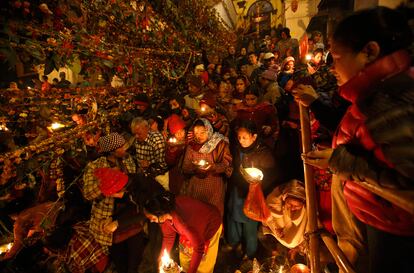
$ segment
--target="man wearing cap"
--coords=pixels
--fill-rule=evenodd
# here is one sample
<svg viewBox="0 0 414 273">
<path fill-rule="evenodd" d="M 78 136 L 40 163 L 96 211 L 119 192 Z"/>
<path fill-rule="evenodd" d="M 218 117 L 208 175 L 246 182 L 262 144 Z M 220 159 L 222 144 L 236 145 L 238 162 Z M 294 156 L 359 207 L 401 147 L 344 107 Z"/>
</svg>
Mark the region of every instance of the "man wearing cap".
<svg viewBox="0 0 414 273">
<path fill-rule="evenodd" d="M 209 75 L 207 71 L 205 69 L 204 64 L 199 64 L 195 66 L 194 73 L 197 76 L 201 78 L 204 83 L 204 85 L 207 85 L 209 81 Z"/>
<path fill-rule="evenodd" d="M 276 73 L 272 70 L 265 70 L 265 71 L 261 73 L 259 80 L 261 86 L 263 91 L 263 101 L 267 101 L 273 105 L 278 102 L 282 95 L 284 91 L 282 90 L 281 89 L 277 83 L 277 77 Z"/>
<path fill-rule="evenodd" d="M 107 188 L 103 188 L 99 180 L 95 174 L 95 170 L 101 168 L 106 168 L 119 169 L 123 174 L 132 173 L 136 173 L 136 166 L 132 157 L 126 153 L 125 140 L 119 133 L 112 133 L 111 134 L 101 137 L 98 142 L 98 148 L 102 156 L 87 165 L 83 177 L 83 183 L 82 192 L 85 199 L 93 202 L 91 211 L 90 230 L 97 242 L 104 246 L 108 246 L 112 245 L 112 233 L 104 231 L 105 227 L 102 222 L 113 214 L 114 203 L 113 198 L 108 196 Z"/>
<path fill-rule="evenodd" d="M 96 241 L 105 246 L 111 246 L 111 258 L 115 265 L 118 272 L 137 272 L 139 261 L 139 256 L 142 251 L 143 245 L 138 233 L 141 232 L 144 221 L 143 215 L 139 215 L 137 204 L 141 201 L 136 199 L 132 203 L 131 198 L 136 195 L 134 191 L 140 189 L 140 182 L 147 182 L 140 180 L 144 178 L 129 176 L 120 170 L 113 168 L 98 168 L 94 170 L 93 174 L 99 182 L 98 187 L 102 197 L 94 201 L 92 209 L 90 225 L 90 230 Z"/>
<path fill-rule="evenodd" d="M 276 59 L 274 54 L 270 52 L 266 52 L 263 57 L 264 63 L 264 68 L 267 70 L 271 70 L 278 74 L 280 70 L 280 66 L 276 63 Z"/>
<path fill-rule="evenodd" d="M 197 112 L 200 109 L 199 104 L 200 100 L 204 97 L 203 86 L 202 81 L 200 77 L 195 75 L 191 75 L 188 79 L 188 89 L 189 93 L 185 97 L 184 95 L 185 105 L 186 107 L 193 110 Z"/>
<path fill-rule="evenodd" d="M 134 136 L 135 134 L 135 156 L 139 166 L 145 175 L 148 175 L 154 178 L 168 191 L 168 167 L 165 161 L 165 154 L 166 144 L 163 135 L 159 132 L 151 131 L 147 120 L 141 117 L 137 117 L 132 120 L 131 125 L 131 131 Z"/>
</svg>

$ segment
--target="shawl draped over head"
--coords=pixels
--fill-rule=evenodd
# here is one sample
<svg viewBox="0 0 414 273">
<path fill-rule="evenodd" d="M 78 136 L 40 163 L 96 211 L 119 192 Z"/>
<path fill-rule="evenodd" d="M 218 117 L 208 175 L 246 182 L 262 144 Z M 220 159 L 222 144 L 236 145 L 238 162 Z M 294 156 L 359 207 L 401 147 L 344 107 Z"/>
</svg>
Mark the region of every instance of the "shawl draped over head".
<svg viewBox="0 0 414 273">
<path fill-rule="evenodd" d="M 207 141 L 203 144 L 199 150 L 200 153 L 206 154 L 211 153 L 222 140 L 227 141 L 228 143 L 228 139 L 221 134 L 216 132 L 213 132 L 213 128 L 211 124 L 208 120 L 204 118 L 200 118 L 200 119 L 203 123 L 207 131 L 208 137 Z"/>
</svg>

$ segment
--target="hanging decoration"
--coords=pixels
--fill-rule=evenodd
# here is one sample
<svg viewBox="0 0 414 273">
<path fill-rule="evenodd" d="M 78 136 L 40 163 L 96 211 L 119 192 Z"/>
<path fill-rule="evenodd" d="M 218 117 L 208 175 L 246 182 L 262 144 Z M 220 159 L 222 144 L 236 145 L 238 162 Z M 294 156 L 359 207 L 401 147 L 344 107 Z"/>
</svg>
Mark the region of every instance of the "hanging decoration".
<svg viewBox="0 0 414 273">
<path fill-rule="evenodd" d="M 14 67 L 16 63 L 16 57 L 24 53 L 30 57 L 30 62 L 34 64 L 45 64 L 45 73 L 50 72 L 65 65 L 77 67 L 81 72 L 85 72 L 90 66 L 108 70 L 119 67 L 128 66 L 128 68 L 117 72 L 122 79 L 130 78 L 137 73 L 145 73 L 147 69 L 158 73 L 164 62 L 175 60 L 179 66 L 187 66 L 186 57 L 190 53 L 195 54 L 203 49 L 209 51 L 225 50 L 226 44 L 231 42 L 232 33 L 223 26 L 214 9 L 207 7 L 206 1 L 181 1 L 179 8 L 171 1 L 158 0 L 154 1 L 85 1 L 61 1 L 45 0 L 40 3 L 33 1 L 9 1 L 8 8 L 0 10 L 1 17 L 10 19 L 3 22 L 3 28 L 0 40 L 0 57 L 7 60 L 10 66 Z M 144 71 L 135 64 L 139 62 L 145 62 Z M 160 8 L 159 3 L 167 5 Z M 166 73 L 159 73 L 160 77 Z"/>
</svg>

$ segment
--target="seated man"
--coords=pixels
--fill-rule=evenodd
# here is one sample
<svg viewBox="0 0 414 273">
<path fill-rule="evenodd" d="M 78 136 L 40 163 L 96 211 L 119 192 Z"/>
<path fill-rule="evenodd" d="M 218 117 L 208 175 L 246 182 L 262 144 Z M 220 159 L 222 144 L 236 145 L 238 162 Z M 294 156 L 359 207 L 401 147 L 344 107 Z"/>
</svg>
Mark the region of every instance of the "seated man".
<svg viewBox="0 0 414 273">
<path fill-rule="evenodd" d="M 271 212 L 270 218 L 265 222 L 264 222 L 260 232 L 264 235 L 271 235 L 279 241 L 284 246 L 290 249 L 295 248 L 302 244 L 307 222 L 307 217 L 305 205 L 305 191 L 304 186 L 299 180 L 292 180 L 287 183 L 281 185 L 275 188 L 266 198 L 266 202 Z"/>
</svg>

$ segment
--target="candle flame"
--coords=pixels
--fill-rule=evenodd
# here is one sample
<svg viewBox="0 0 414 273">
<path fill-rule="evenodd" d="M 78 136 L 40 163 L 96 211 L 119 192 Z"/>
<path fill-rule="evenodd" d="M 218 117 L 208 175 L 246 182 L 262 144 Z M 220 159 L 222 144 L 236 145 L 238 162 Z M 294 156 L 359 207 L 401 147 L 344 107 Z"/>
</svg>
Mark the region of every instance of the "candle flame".
<svg viewBox="0 0 414 273">
<path fill-rule="evenodd" d="M 206 161 L 202 159 L 203 160 L 200 160 L 198 164 L 201 166 L 207 165 L 206 164 L 207 162 Z"/>
<path fill-rule="evenodd" d="M 312 55 L 310 54 L 306 54 L 305 58 L 308 62 L 309 61 L 312 59 Z"/>
<path fill-rule="evenodd" d="M 177 139 L 175 137 L 171 137 L 169 140 L 170 143 L 177 143 Z"/>
<path fill-rule="evenodd" d="M 161 258 L 161 262 L 162 262 L 161 266 L 164 267 L 169 267 L 171 265 L 172 261 L 166 249 L 164 249 L 163 256 Z"/>
<path fill-rule="evenodd" d="M 64 125 L 57 122 L 53 123 L 52 122 L 51 129 L 55 130 L 53 129 L 58 129 L 64 127 Z"/>
<path fill-rule="evenodd" d="M 9 130 L 5 124 L 0 124 L 0 131 L 9 131 Z"/>
<path fill-rule="evenodd" d="M 201 111 L 203 112 L 207 110 L 206 109 L 205 107 L 201 107 Z"/>
<path fill-rule="evenodd" d="M 0 246 L 0 254 L 8 252 L 12 247 L 13 245 L 12 241 L 11 243 L 10 243 L 3 245 Z"/>
</svg>

